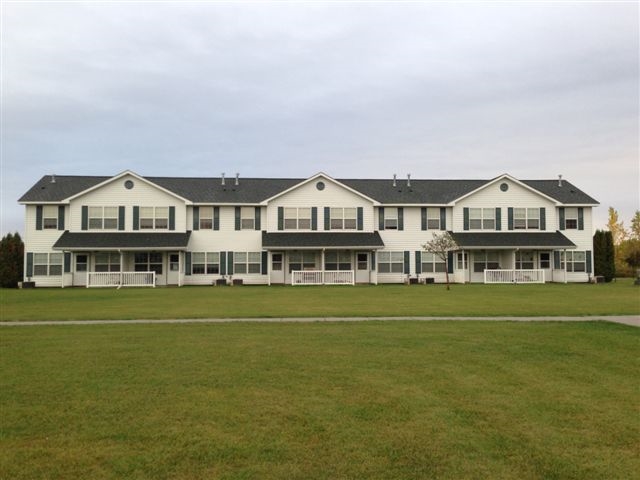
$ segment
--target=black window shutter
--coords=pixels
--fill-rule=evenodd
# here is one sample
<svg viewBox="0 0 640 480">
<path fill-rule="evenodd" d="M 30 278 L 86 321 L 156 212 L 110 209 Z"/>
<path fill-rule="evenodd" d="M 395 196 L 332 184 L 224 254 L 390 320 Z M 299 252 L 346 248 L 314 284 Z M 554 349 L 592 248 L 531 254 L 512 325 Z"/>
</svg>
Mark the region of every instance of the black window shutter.
<svg viewBox="0 0 640 480">
<path fill-rule="evenodd" d="M 255 230 L 261 230 L 261 207 L 255 207 Z"/>
<path fill-rule="evenodd" d="M 358 207 L 357 210 L 357 230 L 363 230 L 363 207 Z"/>
<path fill-rule="evenodd" d="M 81 211 L 81 230 L 88 230 L 88 206 L 82 206 Z"/>
<path fill-rule="evenodd" d="M 63 205 L 59 205 L 61 206 L 58 206 L 58 230 L 65 230 L 65 208 Z"/>
<path fill-rule="evenodd" d="M 37 207 L 36 205 L 36 230 L 42 230 L 43 228 L 43 207 L 42 205 L 38 205 Z"/>
<path fill-rule="evenodd" d="M 324 207 L 324 230 L 328 231 L 329 229 L 330 231 L 330 207 Z"/>
<path fill-rule="evenodd" d="M 463 228 L 465 231 L 469 230 L 469 208 L 465 207 L 463 209 Z"/>
<path fill-rule="evenodd" d="M 316 229 L 317 231 L 317 207 L 312 207 L 311 214 L 311 229 L 315 231 Z"/>
<path fill-rule="evenodd" d="M 125 206 L 119 206 L 118 213 L 118 230 L 123 231 L 125 230 Z"/>
<path fill-rule="evenodd" d="M 454 255 L 453 251 L 449 251 L 448 253 L 447 251 L 447 272 L 450 274 L 454 273 Z"/>
<path fill-rule="evenodd" d="M 199 211 L 200 207 L 198 206 L 194 206 L 193 209 L 193 229 L 194 231 L 199 230 Z"/>
<path fill-rule="evenodd" d="M 139 206 L 134 206 L 133 209 L 133 230 L 139 230 Z"/>
<path fill-rule="evenodd" d="M 66 273 L 70 273 L 71 269 L 71 253 L 69 252 L 65 252 L 64 255 L 64 272 Z"/>
<path fill-rule="evenodd" d="M 497 207 L 495 210 L 495 229 L 498 231 L 502 230 L 501 229 L 501 208 Z"/>
<path fill-rule="evenodd" d="M 512 207 L 508 207 L 508 230 L 513 230 L 514 228 L 514 211 Z"/>
<path fill-rule="evenodd" d="M 376 270 L 376 253 L 377 252 L 373 251 L 371 253 L 371 270 L 374 271 Z"/>
<path fill-rule="evenodd" d="M 175 206 L 170 206 L 169 209 L 169 230 L 175 230 Z"/>
<path fill-rule="evenodd" d="M 440 210 L 440 230 L 442 230 L 442 231 L 446 230 L 446 209 L 445 207 L 441 207 Z"/>
<path fill-rule="evenodd" d="M 384 218 L 384 207 L 379 207 L 379 230 L 381 230 L 381 231 L 385 229 Z"/>
<path fill-rule="evenodd" d="M 398 207 L 397 211 L 398 213 L 398 230 L 404 230 L 404 222 L 403 207 Z"/>
<path fill-rule="evenodd" d="M 236 231 L 241 230 L 241 207 L 235 207 L 235 229 Z"/>
<path fill-rule="evenodd" d="M 226 252 L 222 251 L 221 253 L 220 251 L 220 274 L 222 275 L 226 275 L 226 269 L 227 261 Z"/>
<path fill-rule="evenodd" d="M 541 207 L 540 210 L 540 230 L 546 230 L 546 209 L 545 207 Z"/>
<path fill-rule="evenodd" d="M 586 273 L 591 274 L 592 272 L 592 252 L 588 250 L 584 253 L 586 253 Z"/>
<path fill-rule="evenodd" d="M 422 273 L 421 268 L 421 251 L 415 251 L 415 268 L 416 274 L 420 274 Z"/>
<path fill-rule="evenodd" d="M 232 251 L 228 251 L 230 252 L 227 252 L 227 273 L 231 276 L 234 272 L 234 254 Z"/>
<path fill-rule="evenodd" d="M 29 278 L 33 276 L 33 253 L 29 252 L 26 255 L 26 277 Z"/>
<path fill-rule="evenodd" d="M 559 230 L 565 230 L 565 211 L 564 207 L 560 207 L 559 210 Z"/>
<path fill-rule="evenodd" d="M 213 230 L 220 230 L 220 207 L 214 207 L 214 211 L 213 213 L 214 217 L 213 222 Z"/>
<path fill-rule="evenodd" d="M 262 260 L 261 264 L 262 274 L 265 275 L 268 273 L 268 253 L 267 251 L 263 251 L 261 260 Z"/>
<path fill-rule="evenodd" d="M 421 210 L 421 230 L 423 230 L 423 231 L 427 230 L 427 209 L 426 207 L 422 207 Z"/>
<path fill-rule="evenodd" d="M 579 207 L 578 210 L 578 230 L 584 230 L 584 209 L 581 207 Z"/>
<path fill-rule="evenodd" d="M 404 274 L 410 274 L 410 251 L 404 251 Z"/>
<path fill-rule="evenodd" d="M 284 207 L 278 207 L 278 223 L 277 227 L 280 231 L 284 229 Z"/>
<path fill-rule="evenodd" d="M 191 275 L 191 252 L 186 252 L 185 255 L 185 275 Z"/>
</svg>

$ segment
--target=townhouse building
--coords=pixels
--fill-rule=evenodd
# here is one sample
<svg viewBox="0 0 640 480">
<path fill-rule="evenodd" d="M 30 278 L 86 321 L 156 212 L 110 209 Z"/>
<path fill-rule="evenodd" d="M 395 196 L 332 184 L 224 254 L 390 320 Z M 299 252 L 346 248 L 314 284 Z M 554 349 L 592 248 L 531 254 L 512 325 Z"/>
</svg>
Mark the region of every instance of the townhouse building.
<svg viewBox="0 0 640 480">
<path fill-rule="evenodd" d="M 335 179 L 321 172 L 307 179 L 218 177 L 214 178 L 146 177 L 128 170 L 112 177 L 44 175 L 18 202 L 25 205 L 25 280 L 46 287 L 154 285 L 208 285 L 224 283 L 275 284 L 444 282 L 446 271 L 453 282 L 588 282 L 592 274 L 592 210 L 598 202 L 566 180 L 519 180 L 507 174 L 488 180 L 359 179 Z M 457 243 L 457 249 L 448 253 L 447 262 L 422 247 L 436 233 L 448 231 Z"/>
</svg>

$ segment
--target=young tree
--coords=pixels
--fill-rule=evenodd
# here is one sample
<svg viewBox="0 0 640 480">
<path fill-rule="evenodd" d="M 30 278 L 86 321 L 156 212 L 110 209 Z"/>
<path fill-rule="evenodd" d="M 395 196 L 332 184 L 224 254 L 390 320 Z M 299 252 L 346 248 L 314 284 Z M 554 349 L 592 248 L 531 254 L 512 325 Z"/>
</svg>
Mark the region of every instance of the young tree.
<svg viewBox="0 0 640 480">
<path fill-rule="evenodd" d="M 619 214 L 613 207 L 609 207 L 608 212 L 609 216 L 607 226 L 613 237 L 613 242 L 616 246 L 620 245 L 623 240 L 627 237 L 627 233 L 623 221 L 619 220 Z"/>
<path fill-rule="evenodd" d="M 611 231 L 597 230 L 593 238 L 594 250 L 594 274 L 597 276 L 603 276 L 606 282 L 610 282 L 615 276 L 616 271 L 615 266 L 614 248 Z"/>
<path fill-rule="evenodd" d="M 23 271 L 24 245 L 19 234 L 16 231 L 15 235 L 10 233 L 4 236 L 0 241 L 0 286 L 3 288 L 13 288 L 17 287 L 18 282 L 23 280 Z"/>
<path fill-rule="evenodd" d="M 448 232 L 445 231 L 441 233 L 434 233 L 432 239 L 424 244 L 423 247 L 425 251 L 432 253 L 436 255 L 445 262 L 446 285 L 448 290 L 450 290 L 449 273 L 449 252 L 451 252 L 459 249 L 459 247 L 455 241 Z"/>
</svg>

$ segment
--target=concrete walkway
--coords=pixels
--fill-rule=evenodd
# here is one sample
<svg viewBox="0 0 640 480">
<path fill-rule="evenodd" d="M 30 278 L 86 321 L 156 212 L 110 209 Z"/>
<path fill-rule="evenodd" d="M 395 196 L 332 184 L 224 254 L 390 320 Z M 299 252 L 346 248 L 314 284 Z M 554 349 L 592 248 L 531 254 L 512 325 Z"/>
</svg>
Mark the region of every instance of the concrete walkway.
<svg viewBox="0 0 640 480">
<path fill-rule="evenodd" d="M 538 317 L 420 317 L 416 316 L 408 317 L 324 317 L 272 318 L 221 318 L 199 319 L 174 319 L 152 320 L 143 319 L 135 320 L 80 320 L 58 321 L 30 321 L 0 322 L 0 326 L 33 326 L 56 325 L 94 325 L 117 324 L 173 324 L 206 323 L 258 322 L 274 323 L 281 322 L 297 322 L 301 323 L 324 322 L 390 321 L 497 321 L 530 322 L 548 321 L 565 322 L 605 321 L 640 327 L 640 316 L 636 315 L 626 316 L 584 316 L 578 317 L 560 316 Z"/>
</svg>

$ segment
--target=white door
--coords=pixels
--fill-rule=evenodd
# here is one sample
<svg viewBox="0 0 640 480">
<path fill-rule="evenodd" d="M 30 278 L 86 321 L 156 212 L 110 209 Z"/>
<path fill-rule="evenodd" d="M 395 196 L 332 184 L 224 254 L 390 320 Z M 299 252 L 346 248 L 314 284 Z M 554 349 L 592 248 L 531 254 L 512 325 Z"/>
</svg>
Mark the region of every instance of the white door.
<svg viewBox="0 0 640 480">
<path fill-rule="evenodd" d="M 356 252 L 356 274 L 355 283 L 370 283 L 370 256 L 369 252 Z"/>
<path fill-rule="evenodd" d="M 167 276 L 167 285 L 178 285 L 179 281 L 180 269 L 180 254 L 176 252 L 177 253 L 168 253 L 168 262 L 169 266 Z"/>
<path fill-rule="evenodd" d="M 271 262 L 269 274 L 270 274 L 270 280 L 272 284 L 284 284 L 285 280 L 284 260 L 284 256 L 283 252 L 271 252 Z"/>
</svg>

